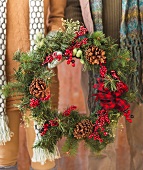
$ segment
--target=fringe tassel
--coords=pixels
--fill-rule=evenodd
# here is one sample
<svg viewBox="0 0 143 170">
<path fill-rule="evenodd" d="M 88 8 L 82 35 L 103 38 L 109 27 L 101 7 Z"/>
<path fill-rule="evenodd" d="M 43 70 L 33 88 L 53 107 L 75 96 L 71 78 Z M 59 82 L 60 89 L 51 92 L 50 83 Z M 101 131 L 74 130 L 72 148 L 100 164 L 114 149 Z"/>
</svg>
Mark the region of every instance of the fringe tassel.
<svg viewBox="0 0 143 170">
<path fill-rule="evenodd" d="M 54 151 L 53 153 L 52 153 L 47 150 L 49 149 L 44 149 L 37 147 L 38 148 L 33 148 L 33 155 L 32 162 L 39 162 L 43 165 L 45 164 L 46 160 L 53 161 L 56 159 L 59 159 L 60 158 L 60 154 L 57 146 L 55 144 Z M 41 138 L 41 136 L 38 129 L 40 129 L 40 127 L 38 127 L 37 122 L 34 122 L 34 127 L 36 135 L 35 142 L 34 140 L 34 144 L 35 146 L 37 142 L 38 143 Z"/>
<path fill-rule="evenodd" d="M 8 116 L 6 114 L 2 113 L 1 112 L 0 119 L 0 145 L 5 145 L 5 143 L 11 140 L 11 138 L 14 134 L 15 133 L 11 132 L 9 127 L 8 126 Z"/>
<path fill-rule="evenodd" d="M 56 145 L 53 153 L 52 153 L 47 150 L 48 149 L 37 148 L 33 148 L 33 156 L 32 161 L 35 162 L 40 162 L 43 166 L 45 164 L 46 160 L 53 161 L 56 159 L 59 159 L 60 158 L 60 154 L 58 149 Z"/>
</svg>

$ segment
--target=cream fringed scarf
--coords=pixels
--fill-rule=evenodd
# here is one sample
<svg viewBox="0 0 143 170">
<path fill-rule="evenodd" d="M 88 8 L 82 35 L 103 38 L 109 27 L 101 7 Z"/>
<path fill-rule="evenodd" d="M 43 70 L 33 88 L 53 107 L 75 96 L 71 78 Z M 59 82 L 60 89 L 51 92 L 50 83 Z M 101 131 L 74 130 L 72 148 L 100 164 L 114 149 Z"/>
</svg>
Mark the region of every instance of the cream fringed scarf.
<svg viewBox="0 0 143 170">
<path fill-rule="evenodd" d="M 44 34 L 44 1 L 42 0 L 29 0 L 29 24 L 30 44 L 30 49 L 31 51 L 34 47 L 34 41 L 38 32 Z M 7 17 L 6 19 L 7 13 L 6 9 L 7 1 L 8 0 L 1 0 L 0 3 L 0 87 L 2 87 L 6 82 L 6 74 L 5 70 L 6 62 L 6 25 Z M 0 144 L 4 144 L 8 141 L 10 141 L 13 134 L 10 130 L 8 126 L 8 118 L 6 114 L 5 104 L 5 100 L 4 96 L 0 93 Z M 45 164 L 44 163 L 47 159 L 51 161 L 60 157 L 59 152 L 57 147 L 55 145 L 55 153 L 50 153 L 48 152 L 50 151 L 39 148 L 34 148 L 33 151 L 33 156 L 32 161 L 35 162 L 41 162 L 41 164 Z M 37 128 L 38 127 L 36 122 L 34 122 L 34 127 L 36 136 L 34 144 L 38 141 L 41 137 Z"/>
</svg>

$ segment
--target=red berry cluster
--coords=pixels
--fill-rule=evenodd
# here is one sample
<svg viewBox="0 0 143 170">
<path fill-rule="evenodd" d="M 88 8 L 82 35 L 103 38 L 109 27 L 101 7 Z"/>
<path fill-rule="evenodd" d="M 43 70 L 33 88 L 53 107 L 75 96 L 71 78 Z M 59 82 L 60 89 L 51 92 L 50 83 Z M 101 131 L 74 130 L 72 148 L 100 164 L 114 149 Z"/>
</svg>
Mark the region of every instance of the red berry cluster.
<svg viewBox="0 0 143 170">
<path fill-rule="evenodd" d="M 62 60 L 62 53 L 60 52 L 53 52 L 52 57 L 53 55 L 53 59 L 57 59 L 58 61 Z"/>
<path fill-rule="evenodd" d="M 77 109 L 77 107 L 76 106 L 72 106 L 70 107 L 63 112 L 63 116 L 69 116 L 71 112 L 72 111 Z"/>
<path fill-rule="evenodd" d="M 51 127 L 56 126 L 58 126 L 59 125 L 58 120 L 57 118 L 54 119 L 49 121 L 49 123 Z"/>
<path fill-rule="evenodd" d="M 51 63 L 53 60 L 53 56 L 52 55 L 48 55 L 48 57 L 47 55 L 43 63 L 42 62 L 42 66 L 48 63 Z"/>
<path fill-rule="evenodd" d="M 40 132 L 41 136 L 44 136 L 48 130 L 49 128 L 49 124 L 47 123 L 46 122 Z"/>
<path fill-rule="evenodd" d="M 65 50 L 65 54 L 64 54 L 66 57 L 67 63 L 69 66 L 70 62 L 74 68 L 75 66 L 75 60 L 73 58 L 73 47 L 71 47 Z"/>
<path fill-rule="evenodd" d="M 43 98 L 40 98 L 40 100 L 38 99 L 33 99 L 35 98 L 30 99 L 30 107 L 34 108 L 40 105 L 40 101 L 44 102 L 42 101 L 48 101 L 50 98 L 51 97 L 49 93 L 49 95 Z"/>
<path fill-rule="evenodd" d="M 60 51 L 58 55 L 58 52 L 53 52 L 53 53 L 45 57 L 45 59 L 43 63 L 41 64 L 44 65 L 48 63 L 50 63 L 55 59 L 59 60 L 58 61 L 62 60 L 62 55 Z"/>
<path fill-rule="evenodd" d="M 103 78 L 105 78 L 106 73 L 107 75 L 107 70 L 106 66 L 101 66 L 100 69 L 100 76 Z"/>
<path fill-rule="evenodd" d="M 83 39 L 79 42 L 75 42 L 71 45 L 73 46 L 71 46 L 67 49 L 66 49 L 64 54 L 66 58 L 68 66 L 70 63 L 71 63 L 74 68 L 75 66 L 75 60 L 72 58 L 74 58 L 73 53 L 73 49 L 78 48 L 80 48 L 83 44 L 87 44 L 87 40 L 89 39 L 85 38 Z"/>
<path fill-rule="evenodd" d="M 44 125 L 42 129 L 40 131 L 41 136 L 44 136 L 50 127 L 58 126 L 59 125 L 58 120 L 56 117 L 55 119 L 48 121 L 50 122 L 47 121 Z"/>
<path fill-rule="evenodd" d="M 87 44 L 87 40 L 89 39 L 85 38 L 83 39 L 79 42 L 75 42 L 77 43 L 73 46 L 73 50 L 75 48 L 79 48 L 83 45 Z"/>
<path fill-rule="evenodd" d="M 75 32 L 76 36 L 73 38 L 72 45 L 66 49 L 64 54 L 67 61 L 68 66 L 70 63 L 71 63 L 74 68 L 75 66 L 75 60 L 72 58 L 74 57 L 73 54 L 73 49 L 78 48 L 80 48 L 83 44 L 87 44 L 87 40 L 89 39 L 85 38 L 84 38 L 81 40 L 78 38 L 86 34 L 87 32 L 87 28 L 83 27 L 85 26 L 80 26 L 80 27 L 79 31 L 77 31 Z"/>
<path fill-rule="evenodd" d="M 108 132 L 106 132 L 104 127 L 106 124 L 107 122 L 109 125 L 110 121 L 110 120 L 108 116 L 108 112 L 106 110 L 102 109 L 103 110 L 99 110 L 97 114 L 98 114 L 98 118 L 95 123 L 94 126 L 94 130 L 92 134 L 91 133 L 89 137 L 90 139 L 93 138 L 94 140 L 98 140 L 99 142 L 103 142 L 103 140 L 100 135 L 101 134 L 98 134 L 102 132 L 104 136 L 107 136 L 108 134 Z"/>
<path fill-rule="evenodd" d="M 36 99 L 32 98 L 31 100 L 30 98 L 30 107 L 34 108 L 38 106 L 39 106 L 40 103 L 38 99 Z"/>
<path fill-rule="evenodd" d="M 86 34 L 88 30 L 86 30 L 88 29 L 83 26 L 80 26 L 79 31 L 75 32 L 76 34 L 75 39 L 77 39 L 77 38 Z"/>
</svg>

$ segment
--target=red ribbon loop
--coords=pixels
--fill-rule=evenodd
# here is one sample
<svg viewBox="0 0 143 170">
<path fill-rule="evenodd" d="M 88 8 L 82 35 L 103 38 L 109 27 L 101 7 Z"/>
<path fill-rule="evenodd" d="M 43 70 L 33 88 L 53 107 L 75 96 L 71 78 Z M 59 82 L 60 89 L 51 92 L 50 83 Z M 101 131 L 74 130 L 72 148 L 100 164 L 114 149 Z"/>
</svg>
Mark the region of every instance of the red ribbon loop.
<svg viewBox="0 0 143 170">
<path fill-rule="evenodd" d="M 118 82 L 116 85 L 117 89 L 116 91 L 112 91 L 107 88 L 104 87 L 104 85 L 103 81 L 99 80 L 101 81 L 98 81 L 98 84 L 96 84 L 95 83 L 94 88 L 97 88 L 97 94 L 95 94 L 97 102 L 98 100 L 100 101 L 100 105 L 104 108 L 102 109 L 108 110 L 115 109 L 119 110 L 119 111 L 124 113 L 124 115 L 129 122 L 131 122 L 130 119 L 131 121 L 130 116 L 130 112 L 129 114 L 128 110 L 130 106 L 129 103 L 125 100 L 121 98 L 121 97 L 124 93 L 128 91 L 128 89 L 127 85 L 122 82 Z"/>
</svg>

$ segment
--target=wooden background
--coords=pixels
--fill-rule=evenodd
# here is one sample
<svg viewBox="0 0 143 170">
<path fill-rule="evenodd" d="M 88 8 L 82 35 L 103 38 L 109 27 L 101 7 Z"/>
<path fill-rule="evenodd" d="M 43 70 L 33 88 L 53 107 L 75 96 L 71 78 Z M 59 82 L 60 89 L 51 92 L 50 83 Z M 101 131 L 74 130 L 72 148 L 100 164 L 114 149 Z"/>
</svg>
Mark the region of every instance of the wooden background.
<svg viewBox="0 0 143 170">
<path fill-rule="evenodd" d="M 80 83 L 81 71 L 81 65 L 77 60 L 76 63 L 76 67 L 73 68 L 70 64 L 70 66 L 65 63 L 67 62 L 64 62 L 58 66 L 58 74 L 60 82 L 60 91 L 59 106 L 59 110 L 63 110 L 67 107 L 71 105 L 76 105 L 81 113 L 85 113 L 85 108 L 83 96 L 81 87 Z M 82 142 L 79 147 L 78 152 L 76 157 L 63 157 L 56 162 L 57 164 L 57 169 L 60 170 L 87 170 L 88 160 L 88 150 L 84 147 Z M 124 170 L 123 165 L 127 164 L 126 165 L 126 170 L 128 170 L 129 164 L 129 147 L 127 141 L 126 134 L 126 130 L 124 127 L 124 118 L 122 118 L 119 123 L 118 136 L 118 137 L 116 141 L 116 147 L 117 155 L 116 159 L 117 163 L 117 167 L 116 170 Z M 29 170 L 30 165 L 30 161 L 26 146 L 26 144 L 25 131 L 23 126 L 21 126 L 20 129 L 20 144 L 19 148 L 18 165 L 18 170 Z M 64 141 L 60 141 L 59 148 L 62 143 Z"/>
</svg>

